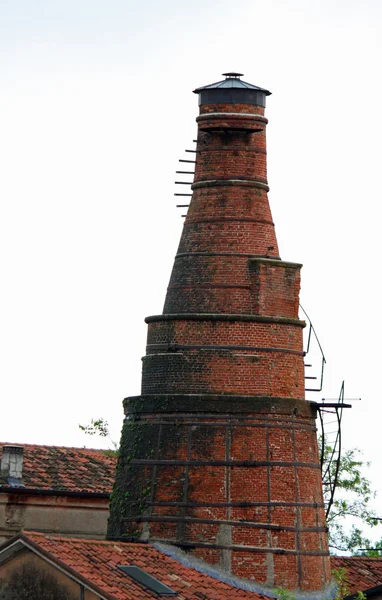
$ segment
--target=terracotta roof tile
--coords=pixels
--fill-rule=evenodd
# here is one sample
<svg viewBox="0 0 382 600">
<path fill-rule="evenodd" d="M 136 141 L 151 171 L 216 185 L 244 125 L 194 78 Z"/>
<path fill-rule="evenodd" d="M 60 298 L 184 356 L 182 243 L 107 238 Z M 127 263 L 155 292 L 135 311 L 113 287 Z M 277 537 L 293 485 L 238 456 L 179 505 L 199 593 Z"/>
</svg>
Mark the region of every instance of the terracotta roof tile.
<svg viewBox="0 0 382 600">
<path fill-rule="evenodd" d="M 24 488 L 59 491 L 102 493 L 111 493 L 115 477 L 116 457 L 107 455 L 104 450 L 80 448 L 23 444 L 0 443 L 0 460 L 3 445 L 14 445 L 23 446 L 24 450 L 23 471 L 22 483 Z M 11 487 L 5 479 L 0 479 L 0 487 Z"/>
<path fill-rule="evenodd" d="M 356 593 L 359 591 L 364 591 L 382 584 L 382 557 L 367 557 L 357 556 L 349 557 L 331 556 L 331 563 L 332 569 L 344 568 L 346 571 L 346 575 L 345 579 L 348 586 L 348 594 L 351 595 Z"/>
<path fill-rule="evenodd" d="M 206 574 L 184 565 L 175 559 L 148 544 L 127 543 L 108 541 L 55 537 L 26 531 L 22 536 L 25 541 L 38 546 L 39 550 L 45 552 L 50 558 L 62 566 L 74 569 L 78 577 L 93 584 L 109 598 L 115 600 L 131 600 L 139 598 L 143 600 L 156 599 L 157 595 L 136 582 L 118 568 L 118 565 L 139 565 L 144 571 L 172 589 L 178 594 L 178 600 L 201 600 L 239 599 L 258 600 L 266 597 L 260 594 L 235 588 Z"/>
</svg>

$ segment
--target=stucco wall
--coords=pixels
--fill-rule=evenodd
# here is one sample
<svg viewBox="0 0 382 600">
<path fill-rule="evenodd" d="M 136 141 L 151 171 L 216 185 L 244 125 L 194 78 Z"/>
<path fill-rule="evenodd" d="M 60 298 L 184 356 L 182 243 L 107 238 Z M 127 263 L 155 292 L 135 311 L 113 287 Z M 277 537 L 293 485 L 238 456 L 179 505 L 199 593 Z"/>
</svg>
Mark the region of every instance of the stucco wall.
<svg viewBox="0 0 382 600">
<path fill-rule="evenodd" d="M 51 575 L 54 576 L 58 584 L 63 586 L 66 590 L 71 592 L 75 598 L 80 599 L 80 586 L 74 581 L 45 561 L 28 550 L 25 550 L 10 559 L 0 566 L 0 581 L 7 582 L 14 571 L 17 571 L 25 565 L 30 565 Z M 94 596 L 89 598 L 92 600 L 98 597 Z"/>
<path fill-rule="evenodd" d="M 0 493 L 0 544 L 24 529 L 45 533 L 104 539 L 106 533 L 108 514 L 108 500 L 104 498 L 88 498 L 80 497 L 40 495 L 8 493 Z"/>
</svg>

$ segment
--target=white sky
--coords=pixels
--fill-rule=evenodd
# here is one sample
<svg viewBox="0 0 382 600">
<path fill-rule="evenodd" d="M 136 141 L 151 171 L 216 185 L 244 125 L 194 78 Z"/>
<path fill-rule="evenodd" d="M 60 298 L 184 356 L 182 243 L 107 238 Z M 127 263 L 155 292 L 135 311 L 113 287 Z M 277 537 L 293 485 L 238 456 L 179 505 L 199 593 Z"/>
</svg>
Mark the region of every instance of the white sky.
<svg viewBox="0 0 382 600">
<path fill-rule="evenodd" d="M 219 80 L 223 71 L 243 71 L 245 80 L 273 91 L 267 105 L 269 196 L 282 258 L 304 263 L 301 299 L 320 337 L 327 361 L 324 392 L 310 398 L 336 397 L 344 378 L 348 397 L 362 397 L 344 417 L 344 446 L 359 446 L 373 463 L 370 474 L 380 494 L 378 505 L 382 514 L 381 393 L 379 384 L 381 327 L 379 246 L 381 233 L 378 204 L 381 200 L 380 175 L 382 124 L 381 98 L 382 10 L 381 0 L 211 0 L 0 0 L 0 278 L 1 441 L 98 446 L 104 441 L 84 436 L 77 426 L 101 415 L 109 421 L 113 438 L 118 440 L 122 421 L 121 399 L 140 393 L 141 357 L 145 351 L 146 333 L 145 316 L 160 313 L 182 227 L 181 209 L 175 208 L 175 172 L 196 134 L 197 99 L 192 89 Z"/>
</svg>

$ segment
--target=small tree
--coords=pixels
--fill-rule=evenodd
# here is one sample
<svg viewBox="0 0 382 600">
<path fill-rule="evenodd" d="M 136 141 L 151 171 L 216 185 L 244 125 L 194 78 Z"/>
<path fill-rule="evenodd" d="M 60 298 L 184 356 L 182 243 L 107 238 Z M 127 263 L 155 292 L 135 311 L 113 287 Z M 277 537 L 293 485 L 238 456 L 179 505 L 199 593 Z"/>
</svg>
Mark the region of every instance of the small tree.
<svg viewBox="0 0 382 600">
<path fill-rule="evenodd" d="M 365 546 L 364 548 L 360 548 L 357 554 L 363 556 L 378 557 L 382 557 L 382 538 L 378 541 L 371 544 L 369 540 L 366 540 Z"/>
<path fill-rule="evenodd" d="M 371 500 L 375 498 L 376 494 L 373 490 L 370 481 L 364 474 L 365 468 L 369 467 L 370 463 L 363 460 L 361 450 L 354 448 L 343 453 L 341 457 L 337 477 L 337 483 L 333 502 L 327 520 L 327 524 L 329 528 L 329 546 L 334 550 L 355 552 L 362 548 L 372 548 L 372 543 L 363 533 L 360 527 L 365 526 L 374 527 L 380 523 L 375 511 L 370 505 Z M 324 451 L 324 471 L 329 467 L 333 480 L 337 465 L 336 461 L 328 464 L 332 451 L 331 446 L 325 446 Z M 328 505 L 330 493 L 324 484 L 323 489 L 325 505 Z M 345 527 L 349 519 L 356 521 L 349 528 Z M 323 440 L 319 440 L 320 445 Z"/>
<path fill-rule="evenodd" d="M 90 425 L 83 425 L 79 424 L 78 427 L 87 435 L 93 436 L 94 435 L 98 435 L 101 437 L 108 438 L 113 447 L 114 448 L 105 451 L 106 454 L 109 454 L 114 456 L 118 455 L 119 447 L 118 443 L 113 440 L 110 435 L 109 426 L 107 421 L 101 417 L 102 418 L 96 419 L 91 419 Z"/>
</svg>

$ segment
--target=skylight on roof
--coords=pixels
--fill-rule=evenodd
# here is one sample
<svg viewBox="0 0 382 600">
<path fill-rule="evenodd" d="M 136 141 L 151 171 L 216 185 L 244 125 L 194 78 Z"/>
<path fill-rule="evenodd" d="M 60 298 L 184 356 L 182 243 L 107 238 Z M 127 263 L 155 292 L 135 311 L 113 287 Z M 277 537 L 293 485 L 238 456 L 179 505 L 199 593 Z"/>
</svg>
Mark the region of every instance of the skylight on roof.
<svg viewBox="0 0 382 600">
<path fill-rule="evenodd" d="M 128 566 L 118 565 L 118 568 L 131 577 L 135 581 L 139 583 L 157 594 L 163 596 L 174 596 L 178 594 L 176 592 L 153 577 L 138 567 L 134 566 Z"/>
</svg>

